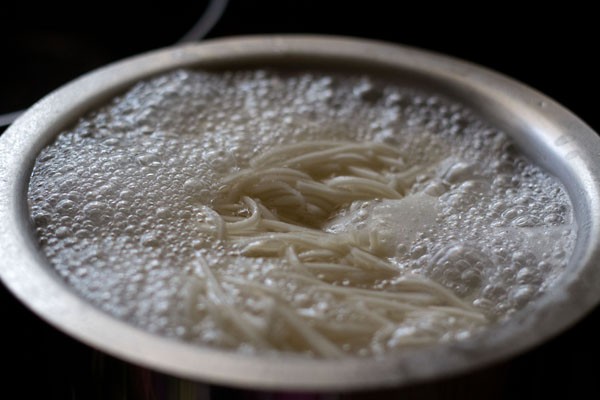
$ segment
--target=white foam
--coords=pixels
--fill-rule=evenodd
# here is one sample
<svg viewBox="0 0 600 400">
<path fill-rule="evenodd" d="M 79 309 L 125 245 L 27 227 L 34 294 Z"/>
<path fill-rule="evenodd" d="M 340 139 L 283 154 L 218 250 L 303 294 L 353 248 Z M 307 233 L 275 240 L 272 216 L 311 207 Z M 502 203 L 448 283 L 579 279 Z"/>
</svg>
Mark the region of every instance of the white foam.
<svg viewBox="0 0 600 400">
<path fill-rule="evenodd" d="M 399 275 L 414 274 L 430 277 L 474 305 L 492 320 L 507 318 L 549 288 L 567 264 L 576 235 L 570 202 L 561 184 L 513 150 L 507 138 L 463 106 L 442 98 L 368 77 L 302 72 L 247 71 L 223 73 L 177 71 L 140 83 L 58 136 L 39 156 L 29 186 L 30 210 L 42 247 L 51 265 L 76 291 L 106 311 L 150 331 L 205 345 L 259 351 L 237 337 L 231 324 L 215 319 L 210 312 L 199 256 L 222 278 L 245 279 L 278 291 L 307 320 L 316 316 L 352 324 L 369 323 L 361 316 L 351 314 L 341 299 L 290 279 L 277 278 L 271 271 L 286 267 L 284 260 L 244 257 L 199 227 L 212 216 L 206 211 L 225 177 L 247 166 L 250 159 L 279 145 L 312 140 L 379 141 L 402 151 L 407 169 L 404 178 L 411 188 L 403 200 L 372 200 L 346 206 L 322 227 L 330 232 L 379 231 L 379 251 L 398 267 Z M 409 320 L 390 330 L 340 346 L 346 353 L 363 355 L 382 354 L 405 343 L 407 337 L 431 342 L 468 337 L 470 327 L 453 320 Z M 224 280 L 221 287 L 232 307 L 244 313 L 255 330 L 265 329 L 272 305 L 260 297 L 242 293 L 235 283 Z M 280 351 L 310 351 L 277 341 L 277 332 L 285 336 L 284 325 L 273 325 L 266 334 Z M 370 282 L 371 289 L 394 290 L 397 278 Z"/>
</svg>

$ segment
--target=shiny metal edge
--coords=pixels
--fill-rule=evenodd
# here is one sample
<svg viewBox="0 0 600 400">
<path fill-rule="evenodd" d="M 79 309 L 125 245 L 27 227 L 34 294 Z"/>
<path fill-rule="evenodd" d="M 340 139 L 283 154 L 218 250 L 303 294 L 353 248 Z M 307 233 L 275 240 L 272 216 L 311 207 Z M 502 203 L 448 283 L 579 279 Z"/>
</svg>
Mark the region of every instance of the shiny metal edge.
<svg viewBox="0 0 600 400">
<path fill-rule="evenodd" d="M 90 346 L 133 363 L 176 376 L 200 381 L 260 389 L 319 391 L 341 391 L 392 387 L 434 379 L 474 369 L 512 356 L 542 342 L 564 330 L 592 309 L 600 300 L 600 273 L 596 267 L 600 254 L 600 163 L 595 158 L 600 152 L 600 141 L 595 132 L 567 110 L 544 95 L 499 74 L 463 61 L 416 49 L 367 40 L 340 37 L 291 35 L 226 38 L 208 41 L 199 45 L 186 45 L 152 52 L 104 67 L 67 84 L 38 102 L 12 125 L 0 139 L 0 276 L 9 289 L 34 312 L 53 325 Z M 401 352 L 379 359 L 316 360 L 297 357 L 269 357 L 251 356 L 190 345 L 150 334 L 114 318 L 86 302 L 67 287 L 48 266 L 35 245 L 29 222 L 25 195 L 29 177 L 36 155 L 53 137 L 87 111 L 101 104 L 139 80 L 174 68 L 255 63 L 266 59 L 270 64 L 285 63 L 320 65 L 341 64 L 380 67 L 425 77 L 448 94 L 466 103 L 505 130 L 535 162 L 541 164 L 565 183 L 574 202 L 578 226 L 578 242 L 567 272 L 554 288 L 506 323 L 495 326 L 469 340 Z"/>
</svg>

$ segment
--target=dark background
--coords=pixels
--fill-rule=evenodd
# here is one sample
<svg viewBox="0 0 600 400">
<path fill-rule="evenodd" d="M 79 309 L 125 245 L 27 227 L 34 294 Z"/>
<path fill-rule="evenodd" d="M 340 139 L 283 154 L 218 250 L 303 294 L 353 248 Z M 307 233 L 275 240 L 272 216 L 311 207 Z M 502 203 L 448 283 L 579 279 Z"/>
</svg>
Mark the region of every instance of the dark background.
<svg viewBox="0 0 600 400">
<path fill-rule="evenodd" d="M 504 2 L 465 6 L 450 1 L 441 6 L 427 2 L 415 3 L 376 1 L 253 1 L 231 0 L 222 18 L 206 38 L 245 34 L 276 33 L 321 33 L 372 38 L 428 49 L 468 60 L 499 71 L 541 91 L 573 111 L 596 130 L 600 132 L 598 38 L 596 12 L 571 2 L 554 9 L 547 5 L 532 9 Z M 174 43 L 192 26 L 205 9 L 206 1 L 197 2 L 172 0 L 158 5 L 108 0 L 68 6 L 53 2 L 41 6 L 4 4 L 0 12 L 0 114 L 26 108 L 52 90 L 82 74 L 112 61 Z M 32 315 L 0 285 L 1 362 L 5 369 L 0 394 L 13 392 L 17 398 L 71 399 L 118 398 L 167 398 L 166 393 L 182 393 L 171 387 L 167 377 L 130 366 L 93 350 L 69 338 Z M 433 384 L 421 385 L 399 391 L 356 395 L 351 398 L 498 399 L 520 398 L 544 399 L 552 395 L 573 398 L 596 398 L 600 389 L 597 362 L 600 357 L 600 313 L 598 309 L 575 327 L 553 340 L 514 359 L 471 373 Z M 267 398 L 266 394 L 245 392 L 221 387 L 207 388 L 213 398 Z M 153 397 L 141 387 L 156 389 Z"/>
</svg>

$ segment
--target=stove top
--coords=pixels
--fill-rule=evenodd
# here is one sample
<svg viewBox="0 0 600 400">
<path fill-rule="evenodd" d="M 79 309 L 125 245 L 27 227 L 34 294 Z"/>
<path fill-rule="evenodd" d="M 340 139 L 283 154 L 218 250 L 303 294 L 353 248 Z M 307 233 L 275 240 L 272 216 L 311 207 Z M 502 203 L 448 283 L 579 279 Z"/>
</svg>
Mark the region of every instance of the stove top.
<svg viewBox="0 0 600 400">
<path fill-rule="evenodd" d="M 556 10 L 524 10 L 521 6 L 502 3 L 481 5 L 471 9 L 448 2 L 443 5 L 364 1 L 291 1 L 259 0 L 251 2 L 232 0 L 206 38 L 263 33 L 312 33 L 356 36 L 388 41 L 444 53 L 487 66 L 532 86 L 563 104 L 599 132 L 600 120 L 597 110 L 600 66 L 596 58 L 597 34 L 591 9 L 569 9 L 568 4 Z M 3 321 L 2 337 L 5 390 L 14 391 L 18 398 L 78 399 L 131 398 L 260 399 L 265 398 L 324 399 L 417 398 L 421 399 L 542 398 L 552 395 L 582 397 L 596 387 L 595 370 L 586 368 L 600 357 L 600 308 L 566 333 L 523 355 L 485 369 L 431 384 L 378 393 L 313 395 L 309 394 L 268 394 L 215 386 L 187 387 L 163 375 L 129 365 L 93 350 L 52 328 L 21 305 L 4 287 L 0 285 L 0 315 Z M 175 43 L 195 24 L 209 2 L 175 0 L 156 6 L 147 3 L 126 7 L 120 2 L 108 0 L 85 7 L 50 2 L 40 6 L 8 4 L 0 15 L 0 31 L 2 58 L 0 65 L 0 116 L 25 109 L 50 91 L 86 72 L 119 59 Z"/>
</svg>

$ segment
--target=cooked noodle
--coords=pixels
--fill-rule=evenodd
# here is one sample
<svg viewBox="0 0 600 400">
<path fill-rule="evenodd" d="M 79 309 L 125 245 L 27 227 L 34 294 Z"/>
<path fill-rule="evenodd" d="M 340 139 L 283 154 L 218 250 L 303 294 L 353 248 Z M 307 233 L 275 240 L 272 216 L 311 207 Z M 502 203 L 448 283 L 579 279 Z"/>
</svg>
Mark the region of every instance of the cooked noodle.
<svg viewBox="0 0 600 400">
<path fill-rule="evenodd" d="M 344 354 L 336 338 L 358 336 L 372 336 L 382 329 L 389 330 L 402 323 L 420 319 L 441 321 L 451 318 L 464 320 L 466 324 L 482 325 L 487 321 L 483 314 L 442 286 L 423 276 L 405 276 L 378 251 L 377 231 L 359 235 L 350 233 L 336 234 L 321 230 L 323 224 L 337 212 L 357 200 L 402 199 L 421 167 L 406 168 L 398 150 L 375 143 L 353 143 L 319 141 L 278 147 L 250 161 L 250 167 L 225 178 L 220 193 L 207 215 L 211 222 L 204 222 L 202 226 L 205 232 L 233 245 L 240 255 L 247 257 L 281 258 L 287 262 L 288 268 L 275 269 L 269 273 L 275 278 L 283 278 L 344 300 L 355 314 L 373 323 L 357 324 L 331 322 L 299 315 L 279 293 L 259 283 L 223 276 L 223 280 L 245 291 L 271 300 L 273 317 L 280 317 L 293 337 L 313 353 L 326 357 L 339 357 Z M 269 340 L 267 333 L 262 338 L 241 313 L 237 314 L 223 298 L 216 277 L 204 262 L 202 267 L 212 293 L 221 304 L 225 318 L 230 317 L 236 329 L 258 347 L 282 346 Z M 379 279 L 396 277 L 395 290 L 378 290 L 371 284 Z M 429 343 L 433 339 L 423 336 L 396 340 L 398 346 Z M 340 286 L 338 282 L 346 282 L 346 286 Z"/>
</svg>

